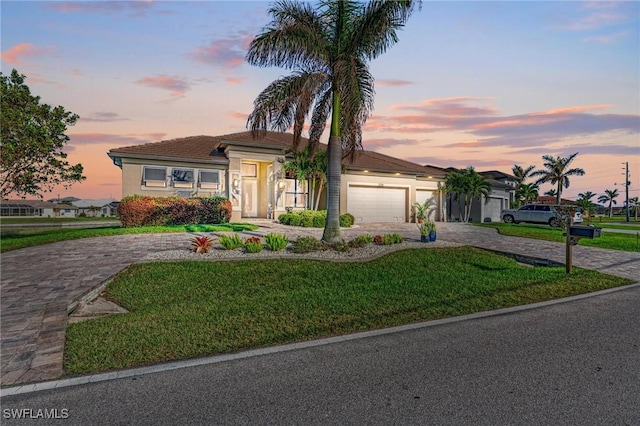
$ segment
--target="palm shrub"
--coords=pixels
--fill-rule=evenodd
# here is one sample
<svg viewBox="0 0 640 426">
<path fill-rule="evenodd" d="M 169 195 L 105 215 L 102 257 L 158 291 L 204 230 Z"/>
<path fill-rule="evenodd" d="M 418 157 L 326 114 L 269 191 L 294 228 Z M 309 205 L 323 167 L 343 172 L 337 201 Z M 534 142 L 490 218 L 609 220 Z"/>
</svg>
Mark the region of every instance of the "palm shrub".
<svg viewBox="0 0 640 426">
<path fill-rule="evenodd" d="M 396 233 L 391 233 L 393 234 L 385 234 L 382 238 L 382 244 L 386 245 L 390 245 L 402 243 L 404 239 L 400 235 Z"/>
<path fill-rule="evenodd" d="M 197 236 L 192 239 L 191 244 L 192 248 L 191 249 L 192 252 L 204 254 L 204 253 L 208 253 L 213 244 L 213 240 L 207 236 Z"/>
<path fill-rule="evenodd" d="M 238 248 L 243 247 L 244 243 L 240 238 L 237 233 L 230 236 L 228 235 L 224 235 L 220 236 L 219 241 L 223 248 L 227 250 L 233 250 Z"/>
<path fill-rule="evenodd" d="M 372 235 L 362 234 L 349 241 L 349 246 L 355 248 L 360 248 L 370 244 L 374 241 L 374 237 Z"/>
<path fill-rule="evenodd" d="M 280 251 L 284 249 L 288 244 L 288 239 L 285 235 L 274 233 L 270 233 L 265 235 L 264 239 L 267 246 L 271 251 Z"/>
</svg>

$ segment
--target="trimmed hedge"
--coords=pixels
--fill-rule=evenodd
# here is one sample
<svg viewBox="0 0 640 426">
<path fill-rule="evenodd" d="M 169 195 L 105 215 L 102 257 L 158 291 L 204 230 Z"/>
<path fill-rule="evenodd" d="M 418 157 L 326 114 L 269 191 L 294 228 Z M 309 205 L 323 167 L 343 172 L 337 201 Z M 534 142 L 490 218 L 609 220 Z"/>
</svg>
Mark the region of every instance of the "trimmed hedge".
<svg viewBox="0 0 640 426">
<path fill-rule="evenodd" d="M 317 211 L 313 210 L 302 210 L 300 211 L 294 211 L 279 215 L 278 222 L 285 225 L 306 227 L 313 228 L 324 228 L 326 221 L 326 210 L 321 210 Z M 355 220 L 354 216 L 349 213 L 340 215 L 340 227 L 351 227 Z"/>
<path fill-rule="evenodd" d="M 195 224 L 211 224 L 228 223 L 231 217 L 232 207 L 231 203 L 227 198 L 221 197 L 191 198 L 169 197 L 155 197 L 135 195 L 125 197 L 121 200 L 118 210 L 121 223 L 125 227 Z"/>
</svg>

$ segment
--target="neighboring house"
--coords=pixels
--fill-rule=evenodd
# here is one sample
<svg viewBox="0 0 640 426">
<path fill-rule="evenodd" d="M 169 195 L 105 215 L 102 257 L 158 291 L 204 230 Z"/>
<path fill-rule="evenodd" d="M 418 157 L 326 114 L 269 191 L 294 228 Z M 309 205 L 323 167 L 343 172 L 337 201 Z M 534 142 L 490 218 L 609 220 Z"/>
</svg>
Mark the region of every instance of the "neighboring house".
<svg viewBox="0 0 640 426">
<path fill-rule="evenodd" d="M 103 199 L 81 199 L 72 203 L 78 208 L 78 215 L 82 214 L 87 217 L 117 216 L 117 205 L 115 213 L 110 205 L 117 201 L 112 198 L 105 198 Z"/>
<path fill-rule="evenodd" d="M 263 139 L 254 139 L 249 131 L 221 136 L 194 136 L 140 145 L 112 149 L 108 153 L 115 165 L 122 169 L 122 195 L 177 196 L 187 197 L 220 195 L 230 199 L 233 206 L 232 221 L 238 221 L 242 218 L 276 218 L 288 209 L 304 208 L 308 194 L 306 182 L 301 182 L 283 172 L 282 164 L 285 160 L 287 149 L 291 148 L 293 136 L 289 133 L 268 132 Z M 435 193 L 444 175 L 414 163 L 371 151 L 357 151 L 353 162 L 344 159 L 341 186 L 340 213 L 353 213 L 357 222 L 406 222 L 410 220 L 411 206 L 417 201 L 421 202 Z M 302 138 L 301 146 L 308 144 L 308 139 Z M 326 205 L 326 200 L 321 200 L 321 209 Z M 323 143 L 318 149 L 327 149 Z"/>
<path fill-rule="evenodd" d="M 0 217 L 22 217 L 26 218 L 41 217 L 47 218 L 60 217 L 77 217 L 78 208 L 74 206 L 66 204 L 59 204 L 37 200 L 2 200 L 0 207 Z"/>
<path fill-rule="evenodd" d="M 472 207 L 470 217 L 470 222 L 501 222 L 501 210 L 510 208 L 510 203 L 515 199 L 515 188 L 518 182 L 514 176 L 498 171 L 492 170 L 493 171 L 478 172 L 478 174 L 484 177 L 491 186 L 491 191 L 487 197 L 483 196 L 474 198 L 472 202 Z M 455 199 L 455 194 L 449 194 L 446 201 L 447 214 L 448 220 L 458 220 L 462 216 L 459 208 L 459 204 Z M 454 168 L 442 169 L 446 173 L 459 170 Z"/>
</svg>

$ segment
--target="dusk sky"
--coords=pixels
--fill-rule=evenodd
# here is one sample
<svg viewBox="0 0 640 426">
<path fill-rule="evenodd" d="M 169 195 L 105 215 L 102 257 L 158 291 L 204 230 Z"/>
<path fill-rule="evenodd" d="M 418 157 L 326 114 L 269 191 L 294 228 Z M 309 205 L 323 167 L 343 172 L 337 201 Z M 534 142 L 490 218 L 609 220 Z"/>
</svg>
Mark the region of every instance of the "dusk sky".
<svg viewBox="0 0 640 426">
<path fill-rule="evenodd" d="M 370 64 L 376 83 L 375 110 L 363 129 L 364 148 L 423 164 L 459 167 L 473 166 L 480 171 L 495 169 L 510 173 L 513 164 L 542 166 L 542 154 L 567 156 L 579 152 L 571 166 L 585 169 L 585 177 L 574 177 L 562 196 L 575 199 L 580 192 L 591 191 L 600 194 L 606 189 L 619 188 L 618 206 L 624 200 L 624 162 L 628 161 L 631 173 L 630 197 L 640 196 L 640 1 L 555 2 L 425 1 L 399 34 L 400 42 Z M 267 1 L 155 1 L 107 2 L 1 1 L 1 70 L 8 75 L 13 67 L 27 76 L 26 85 L 47 104 L 62 105 L 82 118 L 66 132 L 71 139 L 68 149 L 70 163 L 82 163 L 88 180 L 67 190 L 57 189 L 43 198 L 73 196 L 85 198 L 121 197 L 121 172 L 105 154 L 112 148 L 195 135 L 218 135 L 243 131 L 255 97 L 272 80 L 290 71 L 249 66 L 243 59 L 249 42 L 269 21 Z M 552 187 L 546 183 L 540 193 Z M 328 141 L 328 130 L 321 141 Z"/>
</svg>

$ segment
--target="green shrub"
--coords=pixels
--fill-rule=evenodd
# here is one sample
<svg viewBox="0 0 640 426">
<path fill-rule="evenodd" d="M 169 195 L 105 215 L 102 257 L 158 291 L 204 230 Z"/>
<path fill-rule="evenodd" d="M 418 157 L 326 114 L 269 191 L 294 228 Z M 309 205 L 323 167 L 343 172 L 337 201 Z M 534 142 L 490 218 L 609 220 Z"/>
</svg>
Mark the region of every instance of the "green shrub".
<svg viewBox="0 0 640 426">
<path fill-rule="evenodd" d="M 270 233 L 265 235 L 264 239 L 267 246 L 271 251 L 281 251 L 286 247 L 288 243 L 288 239 L 285 235 L 274 233 Z"/>
<path fill-rule="evenodd" d="M 350 227 L 354 224 L 355 220 L 355 218 L 352 214 L 348 213 L 347 213 L 340 215 L 340 226 L 343 227 Z"/>
<path fill-rule="evenodd" d="M 223 197 L 190 198 L 170 197 L 154 197 L 136 195 L 124 197 L 119 205 L 118 212 L 121 221 L 124 227 L 176 225 L 201 224 L 213 224 L 226 223 L 230 220 L 232 209 L 231 202 Z"/>
<path fill-rule="evenodd" d="M 403 238 L 399 234 L 395 233 L 391 234 L 385 234 L 382 238 L 382 244 L 387 245 L 398 244 L 403 242 Z"/>
<path fill-rule="evenodd" d="M 244 248 L 247 253 L 257 253 L 262 251 L 263 247 L 263 245 L 259 237 L 250 237 L 245 240 L 244 244 Z"/>
<path fill-rule="evenodd" d="M 348 243 L 342 239 L 338 242 L 334 243 L 329 246 L 334 250 L 340 252 L 347 252 L 351 250 L 352 246 Z"/>
<path fill-rule="evenodd" d="M 293 243 L 292 250 L 295 253 L 307 253 L 316 251 L 325 250 L 326 247 L 321 241 L 314 237 L 300 237 Z"/>
<path fill-rule="evenodd" d="M 327 213 L 326 210 L 314 211 L 316 210 L 303 210 L 299 211 L 294 211 L 284 214 L 279 215 L 278 220 L 281 224 L 295 226 L 322 228 L 326 225 L 326 217 Z M 355 220 L 354 216 L 348 213 L 346 213 L 340 216 L 340 227 L 351 227 Z"/>
<path fill-rule="evenodd" d="M 231 250 L 239 248 L 244 245 L 237 233 L 231 236 L 225 235 L 221 235 L 219 239 L 219 243 L 221 244 L 223 248 L 227 250 Z"/>
<path fill-rule="evenodd" d="M 356 248 L 360 248 L 370 244 L 374 241 L 374 237 L 371 235 L 362 234 L 364 235 L 360 235 L 353 239 L 348 243 L 350 247 Z"/>
</svg>

